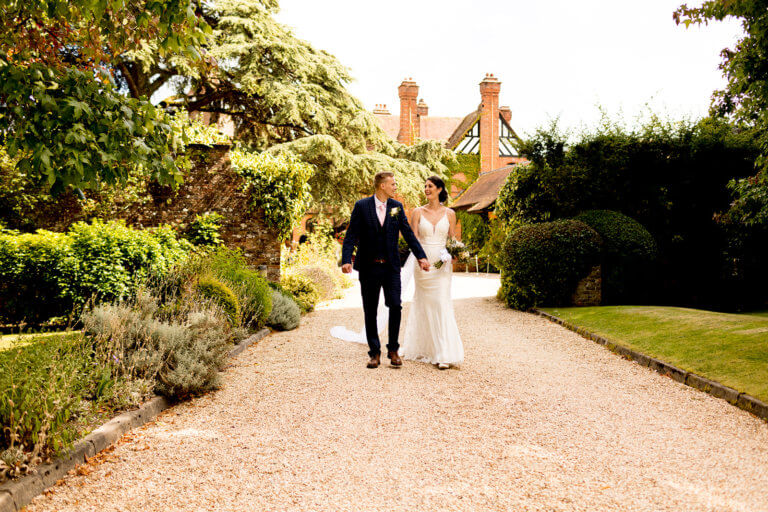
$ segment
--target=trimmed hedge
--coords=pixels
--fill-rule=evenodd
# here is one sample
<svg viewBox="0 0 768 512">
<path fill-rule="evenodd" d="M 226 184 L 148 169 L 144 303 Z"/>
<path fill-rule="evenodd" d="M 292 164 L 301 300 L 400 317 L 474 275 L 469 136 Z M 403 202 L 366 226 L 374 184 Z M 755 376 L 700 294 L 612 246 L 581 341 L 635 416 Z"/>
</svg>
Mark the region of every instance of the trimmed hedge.
<svg viewBox="0 0 768 512">
<path fill-rule="evenodd" d="M 111 301 L 125 298 L 134 293 L 139 283 L 149 277 L 163 277 L 174 264 L 186 258 L 192 246 L 187 241 L 178 239 L 169 227 L 146 230 L 133 229 L 120 222 L 104 222 L 96 220 L 89 224 L 82 222 L 75 223 L 66 234 L 57 233 L 41 230 L 34 234 L 0 234 L 0 320 L 11 323 L 25 322 L 38 323 L 53 317 L 71 315 L 90 301 Z"/>
<path fill-rule="evenodd" d="M 224 311 L 231 326 L 235 326 L 239 325 L 240 313 L 240 307 L 236 296 L 229 286 L 214 277 L 208 276 L 203 276 L 199 280 L 195 285 L 196 291 L 204 298 L 210 300 Z"/>
<path fill-rule="evenodd" d="M 555 306 L 567 304 L 579 280 L 585 276 L 593 266 L 600 263 L 602 241 L 598 233 L 581 221 L 573 220 L 557 221 L 523 226 L 512 232 L 505 241 L 503 253 L 500 258 L 502 283 L 498 295 L 510 308 L 525 310 L 542 305 Z"/>
<path fill-rule="evenodd" d="M 600 235 L 603 241 L 602 282 L 603 302 L 610 304 L 641 302 L 649 298 L 654 267 L 658 252 L 657 245 L 651 234 L 637 221 L 621 213 L 608 210 L 589 210 L 575 218 L 588 225 Z"/>
</svg>

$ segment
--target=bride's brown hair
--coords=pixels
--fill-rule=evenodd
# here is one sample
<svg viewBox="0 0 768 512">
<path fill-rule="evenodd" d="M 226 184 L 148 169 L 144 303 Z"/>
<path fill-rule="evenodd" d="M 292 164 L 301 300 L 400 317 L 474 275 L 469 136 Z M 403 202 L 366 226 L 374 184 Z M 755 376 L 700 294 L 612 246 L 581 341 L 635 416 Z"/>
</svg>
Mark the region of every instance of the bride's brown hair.
<svg viewBox="0 0 768 512">
<path fill-rule="evenodd" d="M 443 180 L 437 176 L 434 175 L 427 178 L 427 180 L 432 182 L 434 186 L 442 190 L 440 190 L 438 198 L 441 203 L 443 203 L 448 199 L 448 195 L 445 184 Z"/>
</svg>

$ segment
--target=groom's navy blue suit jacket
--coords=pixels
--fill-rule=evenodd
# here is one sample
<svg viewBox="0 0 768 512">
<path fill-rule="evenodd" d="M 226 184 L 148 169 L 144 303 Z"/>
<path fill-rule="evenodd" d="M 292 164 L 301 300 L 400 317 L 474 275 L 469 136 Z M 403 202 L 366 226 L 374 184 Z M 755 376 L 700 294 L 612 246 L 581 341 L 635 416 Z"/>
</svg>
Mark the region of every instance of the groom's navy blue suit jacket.
<svg viewBox="0 0 768 512">
<path fill-rule="evenodd" d="M 400 232 L 417 259 L 427 258 L 424 251 L 411 229 L 401 203 L 392 199 L 387 199 L 384 226 L 380 224 L 376 211 L 374 195 L 360 200 L 356 202 L 352 212 L 349 225 L 344 239 L 342 251 L 342 264 L 351 263 L 354 246 L 358 247 L 354 265 L 355 270 L 363 271 L 373 264 L 378 247 L 379 237 L 384 236 L 386 245 L 387 261 L 395 272 L 400 272 L 400 262 L 398 248 L 398 238 Z"/>
</svg>

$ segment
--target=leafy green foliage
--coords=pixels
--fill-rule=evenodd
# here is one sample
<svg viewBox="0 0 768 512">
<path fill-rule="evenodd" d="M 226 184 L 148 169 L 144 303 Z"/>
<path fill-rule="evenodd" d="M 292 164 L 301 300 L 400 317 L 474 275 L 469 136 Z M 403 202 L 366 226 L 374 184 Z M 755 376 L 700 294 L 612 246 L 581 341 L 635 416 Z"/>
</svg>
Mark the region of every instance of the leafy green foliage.
<svg viewBox="0 0 768 512">
<path fill-rule="evenodd" d="M 575 219 L 583 222 L 592 228 L 601 236 L 603 243 L 602 274 L 602 290 L 603 302 L 609 304 L 642 302 L 648 298 L 650 290 L 648 284 L 653 281 L 654 264 L 658 255 L 655 241 L 649 232 L 638 222 L 620 213 L 606 210 L 591 210 L 581 214 Z"/>
<path fill-rule="evenodd" d="M 446 185 L 449 189 L 453 185 L 457 186 L 460 190 L 465 190 L 478 178 L 480 169 L 480 156 L 469 154 L 455 154 L 455 160 L 446 162 L 447 169 L 445 174 L 448 178 Z"/>
<path fill-rule="evenodd" d="M 94 188 L 103 182 L 110 184 L 125 181 L 130 170 L 137 167 L 162 183 L 174 184 L 181 178 L 174 159 L 180 148 L 181 138 L 171 129 L 168 117 L 142 97 L 126 98 L 118 92 L 109 69 L 125 53 L 141 48 L 140 33 L 154 40 L 158 52 L 168 55 L 180 52 L 199 58 L 197 47 L 206 40 L 205 31 L 210 28 L 196 16 L 193 0 L 134 1 L 124 0 L 46 0 L 31 2 L 0 0 L 0 13 L 9 28 L 0 34 L 0 135 L 12 158 L 20 155 L 18 166 L 29 177 L 57 190 L 67 187 Z"/>
<path fill-rule="evenodd" d="M 599 235 L 584 223 L 574 220 L 562 220 L 551 222 L 522 226 L 511 233 L 506 241 L 501 263 L 501 272 L 502 284 L 498 295 L 509 307 L 522 310 L 544 305 L 567 305 L 578 281 L 587 275 L 590 269 L 600 263 L 601 240 Z"/>
<path fill-rule="evenodd" d="M 273 308 L 267 320 L 267 325 L 279 330 L 292 330 L 298 327 L 300 322 L 301 311 L 297 303 L 289 296 L 277 290 L 272 290 L 272 298 Z"/>
<path fill-rule="evenodd" d="M 281 284 L 282 288 L 292 295 L 303 312 L 307 312 L 312 311 L 320 299 L 320 292 L 313 280 L 305 275 L 298 273 L 287 273 L 281 277 Z"/>
<path fill-rule="evenodd" d="M 196 215 L 194 220 L 190 224 L 187 237 L 193 244 L 201 246 L 217 246 L 222 245 L 223 241 L 220 235 L 221 222 L 225 219 L 223 216 L 215 212 L 206 212 L 200 215 Z"/>
<path fill-rule="evenodd" d="M 202 266 L 219 279 L 223 281 L 235 292 L 240 306 L 241 318 L 240 324 L 244 326 L 252 326 L 257 328 L 263 326 L 270 314 L 272 307 L 272 293 L 266 280 L 259 273 L 248 267 L 241 253 L 233 250 L 222 247 L 203 258 Z"/>
<path fill-rule="evenodd" d="M 108 301 L 129 297 L 143 279 L 164 276 L 173 265 L 186 257 L 190 249 L 188 242 L 177 239 L 171 229 L 166 227 L 150 230 L 138 230 L 126 227 L 123 223 L 95 221 L 91 224 L 76 223 L 67 234 L 40 231 L 34 234 L 8 235 L 0 234 L 0 310 L 5 321 L 14 322 L 25 321 L 35 323 L 57 316 L 70 315 L 91 300 Z"/>
<path fill-rule="evenodd" d="M 253 206 L 264 210 L 268 224 L 279 231 L 281 236 L 287 237 L 293 228 L 303 216 L 309 205 L 311 196 L 308 181 L 313 172 L 313 167 L 287 154 L 274 155 L 263 153 L 259 154 L 239 151 L 233 151 L 231 155 L 232 169 L 244 178 L 244 186 L 250 195 Z"/>
<path fill-rule="evenodd" d="M 203 299 L 208 300 L 222 308 L 228 319 L 231 326 L 235 326 L 239 325 L 240 313 L 240 307 L 236 296 L 229 286 L 214 277 L 208 276 L 204 276 L 199 279 L 195 286 L 196 291 Z"/>
<path fill-rule="evenodd" d="M 262 150 L 275 143 L 285 142 L 310 134 L 327 134 L 339 139 L 349 150 L 364 151 L 370 142 L 377 144 L 385 143 L 385 136 L 371 114 L 363 109 L 361 103 L 347 91 L 346 86 L 351 80 L 348 70 L 333 56 L 294 36 L 290 29 L 273 19 L 279 7 L 276 0 L 217 0 L 201 4 L 200 14 L 213 29 L 206 53 L 209 59 L 197 60 L 174 56 L 163 58 L 152 37 L 144 40 L 142 49 L 123 54 L 118 69 L 118 79 L 134 97 L 149 96 L 171 81 L 179 87 L 178 104 L 190 110 L 230 115 L 234 120 L 239 138 L 251 146 Z"/>
<path fill-rule="evenodd" d="M 461 238 L 467 249 L 474 255 L 478 253 L 482 249 L 486 242 L 490 233 L 488 220 L 482 215 L 469 213 L 460 210 L 456 212 L 457 219 L 461 226 Z"/>
<path fill-rule="evenodd" d="M 0 48 L 5 55 L 9 49 L 24 59 L 39 61 L 55 67 L 70 66 L 73 61 L 81 65 L 89 64 L 95 66 L 112 61 L 122 53 L 140 48 L 143 42 L 136 35 L 141 34 L 154 41 L 158 50 L 164 54 L 182 51 L 190 55 L 197 55 L 195 47 L 205 41 L 205 32 L 211 30 L 195 13 L 195 3 L 191 0 L 136 1 L 124 0 L 39 0 L 30 3 L 17 0 L 0 0 L 0 13 L 7 26 L 14 29 L 3 31 L 0 37 Z"/>
<path fill-rule="evenodd" d="M 362 196 L 373 194 L 373 178 L 378 171 L 390 171 L 395 173 L 399 195 L 407 204 L 420 204 L 423 200 L 423 188 L 425 179 L 433 174 L 442 175 L 445 170 L 444 160 L 450 161 L 452 154 L 437 141 L 424 141 L 414 146 L 405 146 L 394 142 L 387 152 L 372 152 L 354 153 L 349 151 L 336 139 L 327 135 L 315 135 L 301 138 L 293 142 L 275 145 L 267 150 L 268 154 L 291 155 L 311 164 L 315 170 L 308 180 L 312 196 L 311 209 L 319 211 L 332 210 L 342 217 L 349 215 L 352 205 Z"/>
<path fill-rule="evenodd" d="M 726 185 L 732 178 L 751 175 L 757 150 L 753 133 L 736 129 L 721 120 L 708 118 L 695 122 L 677 122 L 651 117 L 641 126 L 631 130 L 607 119 L 593 131 L 570 135 L 563 132 L 555 125 L 539 130 L 525 141 L 521 150 L 532 161 L 528 166 L 517 166 L 507 179 L 496 203 L 496 213 L 501 220 L 514 223 L 537 222 L 573 217 L 586 210 L 603 209 L 618 211 L 636 220 L 646 227 L 658 244 L 660 265 L 657 282 L 648 285 L 659 293 L 653 300 L 682 304 L 706 304 L 710 307 L 724 307 L 736 303 L 739 297 L 755 297 L 757 292 L 736 288 L 733 276 L 741 273 L 741 261 L 725 257 L 726 234 L 715 219 L 716 214 L 729 208 L 730 198 Z"/>
<path fill-rule="evenodd" d="M 727 81 L 725 89 L 713 92 L 711 111 L 715 115 L 724 116 L 747 128 L 756 130 L 760 147 L 760 155 L 754 160 L 759 172 L 750 178 L 736 178 L 728 184 L 736 198 L 729 213 L 733 220 L 749 225 L 768 226 L 768 68 L 764 65 L 768 51 L 768 13 L 764 0 L 707 0 L 700 7 L 690 8 L 684 3 L 674 12 L 676 23 L 682 23 L 687 27 L 693 24 L 706 24 L 713 20 L 721 21 L 727 18 L 739 19 L 745 35 L 732 47 L 721 50 L 722 61 L 720 67 Z"/>
<path fill-rule="evenodd" d="M 91 392 L 96 376 L 96 368 L 85 343 L 79 333 L 64 337 L 44 338 L 29 344 L 0 352 L 0 366 L 3 370 L 0 374 L 0 418 L 3 428 L 0 432 L 0 452 L 15 453 L 14 460 L 3 460 L 0 464 L 0 477 L 4 471 L 9 476 L 16 476 L 27 471 L 29 465 L 40 462 L 42 458 L 69 446 L 76 436 L 76 431 L 71 421 L 79 413 L 81 401 Z"/>
<path fill-rule="evenodd" d="M 0 131 L 10 157 L 21 156 L 17 166 L 28 176 L 58 189 L 70 186 L 84 188 L 96 187 L 101 182 L 112 184 L 127 180 L 130 168 L 140 167 L 149 175 L 163 183 L 174 184 L 180 181 L 181 177 L 174 158 L 181 150 L 181 136 L 172 130 L 167 115 L 147 101 L 119 96 L 109 83 L 97 79 L 92 73 L 70 68 L 59 70 L 37 63 L 23 65 L 0 56 Z"/>
</svg>

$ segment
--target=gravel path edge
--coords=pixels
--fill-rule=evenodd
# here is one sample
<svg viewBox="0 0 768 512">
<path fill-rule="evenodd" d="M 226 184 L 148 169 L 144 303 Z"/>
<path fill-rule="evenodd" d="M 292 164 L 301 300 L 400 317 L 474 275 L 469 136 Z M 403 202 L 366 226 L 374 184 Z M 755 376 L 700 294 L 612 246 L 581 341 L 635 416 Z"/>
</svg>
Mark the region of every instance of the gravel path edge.
<svg viewBox="0 0 768 512">
<path fill-rule="evenodd" d="M 12 480 L 0 484 L 0 512 L 19 512 L 37 496 L 54 485 L 71 470 L 84 463 L 91 457 L 108 447 L 129 431 L 152 420 L 165 410 L 176 404 L 162 396 L 155 396 L 143 404 L 137 409 L 125 412 L 120 414 L 94 430 L 88 435 L 75 443 L 70 451 L 50 463 L 38 466 L 35 473 L 27 475 L 16 481 Z M 247 348 L 260 340 L 270 333 L 270 329 L 265 328 L 241 341 L 229 353 L 230 358 L 236 357 Z"/>
<path fill-rule="evenodd" d="M 665 362 L 629 348 L 591 332 L 584 328 L 572 324 L 556 316 L 538 309 L 533 309 L 532 312 L 584 337 L 627 359 L 632 360 L 641 365 L 671 378 L 676 381 L 704 392 L 721 399 L 762 419 L 768 421 L 768 404 L 754 397 L 694 373 L 683 370 Z"/>
</svg>

